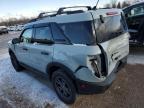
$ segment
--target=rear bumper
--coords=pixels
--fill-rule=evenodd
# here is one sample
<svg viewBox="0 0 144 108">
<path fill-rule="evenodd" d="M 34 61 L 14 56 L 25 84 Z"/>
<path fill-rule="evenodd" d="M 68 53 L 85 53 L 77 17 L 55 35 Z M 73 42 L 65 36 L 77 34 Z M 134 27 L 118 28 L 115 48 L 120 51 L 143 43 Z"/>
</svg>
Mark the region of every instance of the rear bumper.
<svg viewBox="0 0 144 108">
<path fill-rule="evenodd" d="M 102 93 L 110 87 L 110 86 L 116 78 L 116 76 L 117 72 L 121 70 L 125 65 L 127 62 L 127 58 L 125 58 L 121 60 L 117 65 L 113 72 L 109 75 L 105 81 L 97 83 L 92 83 L 80 80 L 81 79 L 76 79 L 76 82 L 78 93 L 83 94 L 87 94 L 98 93 Z"/>
</svg>

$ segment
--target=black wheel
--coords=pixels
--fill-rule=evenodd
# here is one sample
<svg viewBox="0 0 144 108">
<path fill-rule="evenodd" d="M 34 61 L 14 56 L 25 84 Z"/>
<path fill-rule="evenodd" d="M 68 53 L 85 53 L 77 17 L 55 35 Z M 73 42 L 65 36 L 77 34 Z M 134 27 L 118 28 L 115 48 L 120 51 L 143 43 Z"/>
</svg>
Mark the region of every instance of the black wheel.
<svg viewBox="0 0 144 108">
<path fill-rule="evenodd" d="M 54 72 L 52 76 L 52 80 L 53 86 L 58 96 L 63 102 L 67 104 L 70 104 L 74 103 L 74 102 L 76 98 L 76 92 L 75 87 L 71 79 L 65 74 L 64 73 L 62 70 L 58 70 Z"/>
<path fill-rule="evenodd" d="M 10 55 L 10 56 L 12 64 L 14 68 L 17 72 L 19 72 L 23 69 L 21 65 L 19 63 L 16 57 L 12 52 Z"/>
</svg>

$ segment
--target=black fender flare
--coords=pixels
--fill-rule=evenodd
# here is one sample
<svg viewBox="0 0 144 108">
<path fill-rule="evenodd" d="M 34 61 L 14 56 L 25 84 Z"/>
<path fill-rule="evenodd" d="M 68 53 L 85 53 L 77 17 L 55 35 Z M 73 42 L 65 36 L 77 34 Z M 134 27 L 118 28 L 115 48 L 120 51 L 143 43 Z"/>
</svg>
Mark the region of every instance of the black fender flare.
<svg viewBox="0 0 144 108">
<path fill-rule="evenodd" d="M 63 64 L 58 62 L 52 62 L 48 64 L 46 70 L 46 71 L 49 76 L 49 78 L 51 81 L 52 73 L 58 69 L 60 69 L 64 70 L 64 73 L 70 77 L 73 81 L 76 79 L 73 71 L 67 67 Z"/>
</svg>

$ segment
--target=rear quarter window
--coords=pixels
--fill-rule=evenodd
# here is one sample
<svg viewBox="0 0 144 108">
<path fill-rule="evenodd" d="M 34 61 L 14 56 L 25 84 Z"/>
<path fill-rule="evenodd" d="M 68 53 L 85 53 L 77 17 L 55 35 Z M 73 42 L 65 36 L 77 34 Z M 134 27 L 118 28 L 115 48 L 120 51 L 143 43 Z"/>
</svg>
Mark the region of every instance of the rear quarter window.
<svg viewBox="0 0 144 108">
<path fill-rule="evenodd" d="M 85 21 L 83 22 L 78 22 L 70 23 L 60 24 L 60 26 L 64 33 L 69 39 L 72 43 L 77 44 L 84 44 L 91 45 L 95 43 L 95 38 L 93 34 L 93 30 L 92 23 L 91 21 Z"/>
</svg>

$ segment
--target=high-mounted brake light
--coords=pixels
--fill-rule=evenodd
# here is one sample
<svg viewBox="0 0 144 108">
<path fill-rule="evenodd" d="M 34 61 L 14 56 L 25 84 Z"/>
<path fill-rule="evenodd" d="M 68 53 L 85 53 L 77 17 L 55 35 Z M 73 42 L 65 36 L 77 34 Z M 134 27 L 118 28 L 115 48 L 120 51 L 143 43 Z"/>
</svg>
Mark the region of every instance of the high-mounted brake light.
<svg viewBox="0 0 144 108">
<path fill-rule="evenodd" d="M 109 16 L 118 15 L 118 12 L 109 12 L 105 14 Z"/>
</svg>

